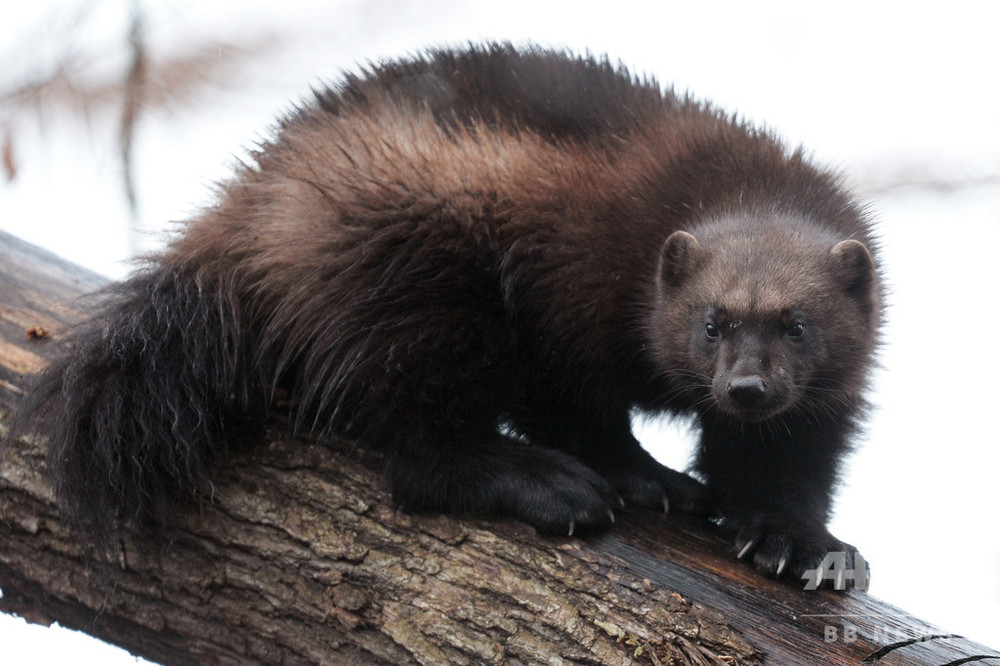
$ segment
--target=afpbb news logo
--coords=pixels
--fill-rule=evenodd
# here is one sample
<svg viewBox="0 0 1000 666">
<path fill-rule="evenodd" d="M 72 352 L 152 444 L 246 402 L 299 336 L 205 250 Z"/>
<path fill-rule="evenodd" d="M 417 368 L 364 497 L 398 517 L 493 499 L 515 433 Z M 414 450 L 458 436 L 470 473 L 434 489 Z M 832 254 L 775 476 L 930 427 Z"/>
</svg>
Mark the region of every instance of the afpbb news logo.
<svg viewBox="0 0 1000 666">
<path fill-rule="evenodd" d="M 860 553 L 855 551 L 852 558 L 847 551 L 828 552 L 817 568 L 806 570 L 801 577 L 805 581 L 804 590 L 816 590 L 825 582 L 829 581 L 834 590 L 847 590 L 849 580 L 853 588 L 862 591 L 868 591 L 870 579 L 870 570 L 865 559 Z"/>
</svg>

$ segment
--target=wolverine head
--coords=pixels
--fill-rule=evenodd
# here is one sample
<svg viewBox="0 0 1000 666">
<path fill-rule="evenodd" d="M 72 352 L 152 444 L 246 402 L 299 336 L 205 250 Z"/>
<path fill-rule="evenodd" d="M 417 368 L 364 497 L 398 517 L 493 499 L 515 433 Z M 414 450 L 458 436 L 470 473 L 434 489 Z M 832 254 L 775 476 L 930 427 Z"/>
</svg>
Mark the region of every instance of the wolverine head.
<svg viewBox="0 0 1000 666">
<path fill-rule="evenodd" d="M 870 251 L 858 240 L 835 238 L 828 229 L 807 220 L 775 215 L 749 219 L 727 217 L 670 235 L 662 247 L 651 335 L 661 371 L 684 387 L 702 409 L 710 409 L 742 421 L 761 422 L 792 411 L 829 410 L 835 402 L 856 398 L 862 387 L 874 343 L 879 307 L 876 269 Z"/>
</svg>

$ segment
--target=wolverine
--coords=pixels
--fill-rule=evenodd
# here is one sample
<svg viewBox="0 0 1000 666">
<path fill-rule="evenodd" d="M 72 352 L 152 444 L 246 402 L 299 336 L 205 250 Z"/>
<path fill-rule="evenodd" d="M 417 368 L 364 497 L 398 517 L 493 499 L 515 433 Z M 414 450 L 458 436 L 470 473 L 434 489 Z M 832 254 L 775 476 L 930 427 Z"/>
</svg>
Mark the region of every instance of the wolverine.
<svg viewBox="0 0 1000 666">
<path fill-rule="evenodd" d="M 860 429 L 883 310 L 877 248 L 868 214 L 837 177 L 759 127 L 603 60 L 535 47 L 491 44 L 429 51 L 407 59 L 377 64 L 318 91 L 285 118 L 220 189 L 215 204 L 186 222 L 169 244 L 108 291 L 100 312 L 71 334 L 66 353 L 39 377 L 23 412 L 50 441 L 50 468 L 59 501 L 73 522 L 99 546 L 129 526 L 151 534 L 169 525 L 178 498 L 196 496 L 243 425 L 277 410 L 275 395 L 288 393 L 287 419 L 295 432 L 350 439 L 379 453 L 394 501 L 405 510 L 517 519 L 558 534 L 606 528 L 623 507 L 670 508 L 713 516 L 732 534 L 735 552 L 769 576 L 800 575 L 833 551 L 854 551 L 825 528 L 840 465 Z M 638 443 L 629 424 L 637 412 L 693 416 L 700 438 L 691 476 L 658 464 Z"/>
</svg>

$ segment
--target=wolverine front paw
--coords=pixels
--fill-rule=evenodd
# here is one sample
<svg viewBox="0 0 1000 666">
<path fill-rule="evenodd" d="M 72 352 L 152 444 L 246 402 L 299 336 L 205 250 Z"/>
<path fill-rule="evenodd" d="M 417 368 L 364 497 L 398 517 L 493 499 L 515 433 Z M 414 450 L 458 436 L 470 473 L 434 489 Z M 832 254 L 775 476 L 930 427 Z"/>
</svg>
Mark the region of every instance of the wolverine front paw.
<svg viewBox="0 0 1000 666">
<path fill-rule="evenodd" d="M 614 509 L 619 506 L 620 499 L 611 485 L 600 475 L 572 456 L 559 451 L 515 443 L 501 442 L 470 455 L 436 458 L 426 456 L 403 460 L 397 455 L 390 455 L 385 468 L 394 500 L 404 508 L 415 511 L 438 511 L 454 514 L 485 517 L 504 517 L 525 521 L 543 532 L 570 536 L 582 531 L 606 528 L 614 522 Z"/>
<path fill-rule="evenodd" d="M 491 478 L 482 486 L 488 505 L 500 507 L 500 513 L 530 523 L 543 532 L 571 536 L 576 532 L 608 528 L 614 521 L 614 511 L 620 500 L 613 487 L 601 476 L 574 458 L 556 451 L 535 450 L 530 463 L 514 466 Z"/>
<path fill-rule="evenodd" d="M 642 458 L 625 463 L 619 460 L 615 465 L 605 464 L 600 469 L 601 473 L 614 487 L 626 504 L 666 512 L 675 510 L 702 516 L 713 516 L 716 512 L 710 491 L 704 484 L 686 474 L 667 467 L 657 462 L 642 451 Z"/>
<path fill-rule="evenodd" d="M 759 571 L 773 578 L 785 576 L 803 580 L 805 589 L 815 589 L 821 586 L 841 590 L 851 587 L 858 589 L 867 589 L 868 572 L 866 563 L 853 546 L 841 541 L 824 529 L 792 528 L 773 527 L 765 523 L 754 523 L 739 529 L 735 541 L 736 558 L 751 562 Z"/>
</svg>

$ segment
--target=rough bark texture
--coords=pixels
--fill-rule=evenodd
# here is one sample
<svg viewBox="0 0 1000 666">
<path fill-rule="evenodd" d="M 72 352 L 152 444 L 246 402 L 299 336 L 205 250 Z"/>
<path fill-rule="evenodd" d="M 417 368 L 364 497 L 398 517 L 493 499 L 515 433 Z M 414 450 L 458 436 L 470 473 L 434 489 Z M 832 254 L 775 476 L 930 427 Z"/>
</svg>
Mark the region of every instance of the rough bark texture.
<svg viewBox="0 0 1000 666">
<path fill-rule="evenodd" d="M 129 540 L 122 543 L 116 567 L 94 566 L 60 516 L 45 474 L 44 441 L 10 440 L 0 459 L 0 609 L 45 624 L 55 621 L 102 638 L 152 660 L 166 663 L 497 664 L 859 664 L 867 655 L 880 664 L 938 664 L 996 652 L 955 637 L 929 639 L 872 653 L 895 642 L 945 633 L 861 593 L 803 592 L 800 584 L 766 581 L 732 557 L 727 540 L 712 526 L 683 516 L 664 517 L 645 512 L 624 514 L 609 534 L 586 539 L 541 537 L 522 524 L 407 515 L 393 509 L 373 459 L 346 444 L 293 441 L 276 431 L 250 452 L 229 455 L 200 502 L 178 507 L 178 527 L 169 545 L 143 557 Z M 101 280 L 0 233 L 0 424 L 7 424 L 26 375 L 39 369 L 57 348 L 62 331 L 87 307 L 78 297 L 100 285 Z"/>
</svg>

